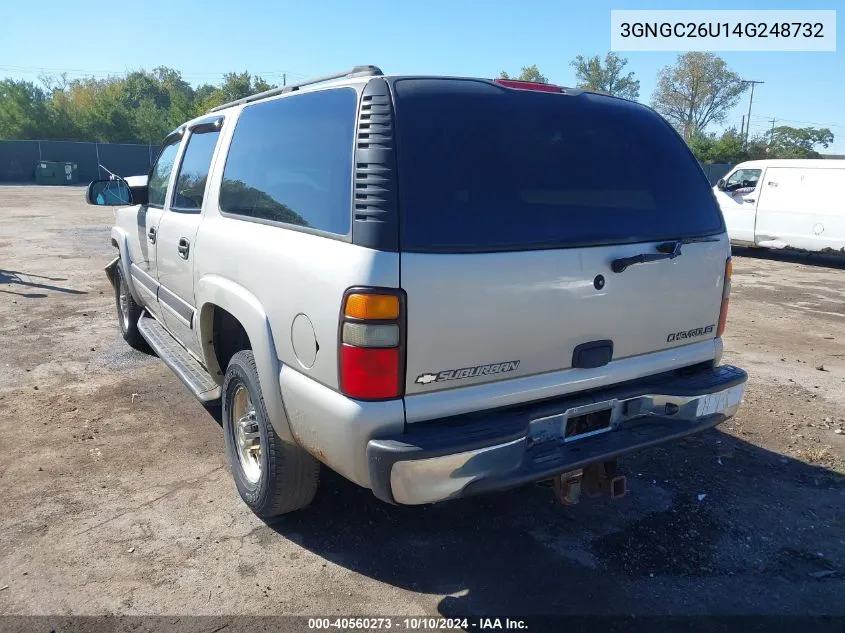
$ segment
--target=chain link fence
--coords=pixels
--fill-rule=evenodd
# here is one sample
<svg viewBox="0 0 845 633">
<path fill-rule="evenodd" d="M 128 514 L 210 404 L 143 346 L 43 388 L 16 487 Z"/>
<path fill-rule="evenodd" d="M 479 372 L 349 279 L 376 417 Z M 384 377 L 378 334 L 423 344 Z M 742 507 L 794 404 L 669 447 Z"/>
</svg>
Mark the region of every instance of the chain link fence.
<svg viewBox="0 0 845 633">
<path fill-rule="evenodd" d="M 11 140 L 0 140 L 0 182 L 13 183 L 34 183 L 36 166 L 43 161 L 71 162 L 78 165 L 78 182 L 83 185 L 95 179 L 108 177 L 108 173 L 101 169 L 100 165 L 121 176 L 127 176 L 147 174 L 160 148 L 155 145 L 101 143 L 87 142 Z"/>
</svg>

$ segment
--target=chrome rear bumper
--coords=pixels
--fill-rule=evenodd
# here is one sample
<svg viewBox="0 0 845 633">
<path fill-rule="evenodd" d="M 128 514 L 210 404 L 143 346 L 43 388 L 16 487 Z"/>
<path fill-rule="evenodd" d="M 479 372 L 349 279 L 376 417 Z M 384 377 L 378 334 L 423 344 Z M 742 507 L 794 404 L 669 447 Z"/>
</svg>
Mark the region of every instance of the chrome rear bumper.
<svg viewBox="0 0 845 633">
<path fill-rule="evenodd" d="M 741 401 L 747 377 L 744 371 L 730 366 L 705 368 L 688 375 L 671 374 L 634 382 L 593 393 L 499 411 L 474 414 L 428 423 L 415 424 L 413 430 L 397 438 L 371 440 L 368 445 L 368 457 L 373 490 L 381 499 L 402 504 L 422 504 L 511 487 L 547 478 L 597 462 L 614 459 L 623 454 L 706 430 L 733 416 Z M 565 438 L 568 419 L 600 411 L 609 412 L 609 423 L 605 428 Z"/>
</svg>

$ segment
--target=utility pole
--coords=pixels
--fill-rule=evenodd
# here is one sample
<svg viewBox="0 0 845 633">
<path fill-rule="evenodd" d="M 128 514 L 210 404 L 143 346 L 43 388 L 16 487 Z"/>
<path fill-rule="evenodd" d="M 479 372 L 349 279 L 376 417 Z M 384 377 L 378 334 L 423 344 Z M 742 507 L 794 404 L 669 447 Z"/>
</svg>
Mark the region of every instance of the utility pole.
<svg viewBox="0 0 845 633">
<path fill-rule="evenodd" d="M 763 81 L 749 80 L 744 80 L 744 83 L 751 84 L 751 89 L 748 112 L 744 146 L 744 149 L 747 149 L 751 118 L 751 113 L 753 101 L 754 89 L 756 84 L 763 84 Z"/>
<path fill-rule="evenodd" d="M 740 134 L 742 138 L 745 138 L 745 115 L 742 115 Z"/>
<path fill-rule="evenodd" d="M 771 148 L 773 144 L 773 140 L 775 127 L 776 120 L 777 119 L 773 118 L 771 119 L 772 125 L 772 126 L 770 134 L 770 138 L 769 147 Z"/>
<path fill-rule="evenodd" d="M 283 87 L 287 86 L 286 85 L 286 73 L 283 73 L 283 78 L 282 76 L 283 82 Z"/>
</svg>

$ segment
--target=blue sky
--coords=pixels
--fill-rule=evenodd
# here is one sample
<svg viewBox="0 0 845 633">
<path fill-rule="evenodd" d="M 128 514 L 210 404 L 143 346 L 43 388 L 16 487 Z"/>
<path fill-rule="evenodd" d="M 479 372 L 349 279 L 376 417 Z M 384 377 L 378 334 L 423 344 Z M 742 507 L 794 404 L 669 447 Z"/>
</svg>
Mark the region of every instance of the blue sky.
<svg viewBox="0 0 845 633">
<path fill-rule="evenodd" d="M 575 80 L 569 63 L 577 54 L 604 55 L 610 47 L 610 9 L 801 9 L 804 3 L 773 0 L 743 2 L 710 0 L 705 3 L 592 0 L 586 4 L 556 0 L 523 0 L 519 3 L 454 0 L 287 1 L 251 0 L 238 9 L 232 0 L 146 0 L 123 10 L 120 4 L 82 0 L 56 2 L 9 2 L 4 8 L 0 31 L 0 75 L 36 80 L 40 72 L 67 71 L 70 77 L 91 74 L 100 76 L 162 65 L 178 68 L 190 83 L 217 82 L 223 72 L 249 70 L 279 84 L 285 71 L 289 82 L 366 63 L 380 65 L 385 72 L 493 76 L 503 69 L 516 73 L 521 66 L 535 64 L 554 82 L 572 86 Z M 787 126 L 827 125 L 838 138 L 829 151 L 845 152 L 845 43 L 835 53 L 722 53 L 731 68 L 746 78 L 766 82 L 755 90 L 751 134 L 771 128 L 771 116 Z M 641 101 L 649 101 L 660 68 L 675 61 L 676 53 L 624 53 L 641 82 Z M 748 106 L 747 94 L 726 122 L 737 127 Z M 841 1 L 821 0 L 813 3 L 812 9 L 834 9 L 845 6 Z"/>
</svg>

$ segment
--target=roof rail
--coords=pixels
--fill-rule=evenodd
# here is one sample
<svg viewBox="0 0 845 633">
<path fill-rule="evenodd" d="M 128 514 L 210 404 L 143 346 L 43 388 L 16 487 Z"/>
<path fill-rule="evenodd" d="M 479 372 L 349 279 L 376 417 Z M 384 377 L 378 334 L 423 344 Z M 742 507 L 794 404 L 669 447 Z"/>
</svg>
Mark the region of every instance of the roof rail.
<svg viewBox="0 0 845 633">
<path fill-rule="evenodd" d="M 298 83 L 272 89 L 226 103 L 208 110 L 208 113 L 212 113 L 238 105 L 249 103 L 270 97 L 294 91 L 302 87 L 337 79 L 364 76 L 380 76 L 384 74 L 379 67 L 372 65 L 361 65 L 354 67 L 350 70 L 308 80 Z"/>
</svg>

